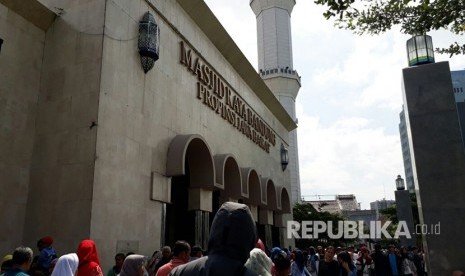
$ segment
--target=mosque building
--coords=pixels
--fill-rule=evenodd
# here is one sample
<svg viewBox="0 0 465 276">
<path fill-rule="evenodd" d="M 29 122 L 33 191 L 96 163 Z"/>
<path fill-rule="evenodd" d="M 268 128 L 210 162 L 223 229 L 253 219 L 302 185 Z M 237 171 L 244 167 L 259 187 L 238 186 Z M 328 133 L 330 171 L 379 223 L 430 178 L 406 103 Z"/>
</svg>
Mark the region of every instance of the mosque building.
<svg viewBox="0 0 465 276">
<path fill-rule="evenodd" d="M 46 235 L 54 237 L 54 246 L 60 254 L 75 252 L 80 240 L 89 238 L 95 241 L 104 267 L 109 267 L 116 253 L 132 251 L 147 255 L 180 239 L 207 249 L 209 229 L 216 210 L 227 200 L 249 205 L 256 222 L 260 238 L 269 246 L 293 247 L 294 241 L 286 237 L 286 221 L 292 218 L 292 205 L 300 199 L 296 133 L 295 98 L 300 87 L 300 78 L 293 68 L 290 35 L 290 14 L 296 1 L 268 1 L 252 0 L 250 4 L 257 17 L 258 32 L 266 33 L 269 26 L 279 31 L 275 37 L 261 36 L 258 42 L 259 56 L 259 73 L 250 63 L 203 0 L 24 0 L 20 1 L 0 0 L 0 178 L 0 216 L 4 222 L 0 237 L 0 251 L 6 254 L 21 244 L 34 247 L 39 238 Z M 269 55 L 277 49 L 278 57 Z"/>
</svg>

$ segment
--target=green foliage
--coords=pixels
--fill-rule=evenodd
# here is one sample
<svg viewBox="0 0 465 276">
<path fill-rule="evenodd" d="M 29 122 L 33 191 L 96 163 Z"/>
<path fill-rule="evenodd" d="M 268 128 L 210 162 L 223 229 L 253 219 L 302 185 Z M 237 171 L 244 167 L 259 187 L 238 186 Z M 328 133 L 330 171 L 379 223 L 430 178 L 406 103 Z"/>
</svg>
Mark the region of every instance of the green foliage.
<svg viewBox="0 0 465 276">
<path fill-rule="evenodd" d="M 392 221 L 393 224 L 398 224 L 398 220 L 397 216 L 396 205 L 391 205 L 391 206 L 385 209 L 382 209 L 378 211 L 386 218 L 386 220 Z"/>
<path fill-rule="evenodd" d="M 381 220 L 386 221 L 391 221 L 392 223 L 388 226 L 387 231 L 391 236 L 392 238 L 394 235 L 398 225 L 398 221 L 396 207 L 395 205 L 391 205 L 391 206 L 385 209 L 383 209 L 379 210 L 379 211 L 381 215 L 384 219 Z M 399 240 L 385 239 L 387 238 L 383 236 L 381 240 L 379 242 L 382 246 L 386 247 L 390 244 L 394 244 L 395 245 L 399 244 Z"/>
<path fill-rule="evenodd" d="M 306 203 L 299 203 L 294 206 L 293 211 L 293 219 L 298 222 L 302 224 L 302 221 L 323 221 L 325 222 L 332 221 L 333 228 L 332 233 L 338 233 L 338 222 L 344 220 L 342 216 L 338 214 L 332 214 L 328 212 L 320 212 L 316 211 L 314 207 L 310 204 Z M 326 233 L 319 234 L 318 239 L 296 239 L 296 248 L 307 248 L 310 246 L 315 246 L 319 245 L 326 246 L 330 245 L 335 246 L 344 246 L 348 244 L 352 244 L 355 240 L 343 239 L 333 240 L 329 239 L 328 235 L 328 231 L 324 232 Z"/>
<path fill-rule="evenodd" d="M 463 35 L 465 31 L 465 0 L 383 0 L 381 1 L 365 0 L 322 0 L 315 0 L 316 4 L 326 6 L 327 10 L 323 14 L 326 19 L 334 18 L 338 27 L 351 30 L 360 35 L 365 33 L 372 34 L 379 34 L 391 29 L 394 26 L 399 25 L 402 33 L 413 35 L 421 35 L 434 30 L 447 30 L 458 35 Z M 436 48 L 437 53 L 446 53 L 451 56 L 461 54 L 465 54 L 465 44 L 461 44 L 454 42 L 447 48 Z"/>
<path fill-rule="evenodd" d="M 388 228 L 387 230 L 390 235 L 393 236 L 398 224 L 398 220 L 397 216 L 396 207 L 397 206 L 393 205 L 385 209 L 382 209 L 379 211 L 385 219 L 386 220 L 392 221 L 392 223 Z M 417 203 L 416 194 L 412 193 L 411 195 L 410 193 L 411 204 L 413 216 L 413 222 L 414 226 L 420 224 L 419 217 L 418 207 Z M 416 243 L 418 246 L 422 246 L 422 236 L 420 235 L 416 235 Z M 391 241 L 383 239 L 381 242 L 383 245 L 387 245 L 389 243 L 393 243 L 397 245 L 398 241 Z"/>
</svg>

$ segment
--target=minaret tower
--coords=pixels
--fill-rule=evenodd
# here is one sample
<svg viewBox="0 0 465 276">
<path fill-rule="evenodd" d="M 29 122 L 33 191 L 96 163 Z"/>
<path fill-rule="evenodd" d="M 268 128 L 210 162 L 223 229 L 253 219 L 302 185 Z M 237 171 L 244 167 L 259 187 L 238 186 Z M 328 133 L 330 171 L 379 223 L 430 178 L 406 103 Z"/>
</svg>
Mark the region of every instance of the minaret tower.
<svg viewBox="0 0 465 276">
<path fill-rule="evenodd" d="M 295 0 L 250 0 L 250 5 L 256 16 L 257 26 L 258 54 L 258 67 L 260 75 L 270 89 L 275 95 L 292 118 L 296 121 L 295 104 L 295 100 L 301 85 L 299 76 L 293 67 L 291 28 L 290 19 L 292 10 L 296 2 Z M 298 158 L 297 135 L 297 131 L 293 130 L 289 135 L 289 161 L 288 168 L 290 171 L 291 195 L 293 204 L 301 201 L 300 182 Z"/>
</svg>

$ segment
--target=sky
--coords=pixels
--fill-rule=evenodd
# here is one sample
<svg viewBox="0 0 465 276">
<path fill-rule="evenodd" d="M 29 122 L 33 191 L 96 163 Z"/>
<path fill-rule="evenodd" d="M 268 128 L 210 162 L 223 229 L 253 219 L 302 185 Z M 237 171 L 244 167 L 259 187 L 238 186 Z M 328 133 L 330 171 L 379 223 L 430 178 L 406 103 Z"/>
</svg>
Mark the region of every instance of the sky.
<svg viewBox="0 0 465 276">
<path fill-rule="evenodd" d="M 292 40 L 294 69 L 301 75 L 301 86 L 296 101 L 296 110 L 298 121 L 298 139 L 301 194 L 306 200 L 331 199 L 338 194 L 354 194 L 363 209 L 370 209 L 369 203 L 377 200 L 394 199 L 395 181 L 398 174 L 405 178 L 398 125 L 400 112 L 403 104 L 401 83 L 402 69 L 408 66 L 405 45 L 410 36 L 401 34 L 398 28 L 377 36 L 366 35 L 360 36 L 349 31 L 336 28 L 333 21 L 326 20 L 323 15 L 324 8 L 316 5 L 313 0 L 297 0 L 291 15 Z M 248 0 L 204 0 L 256 70 L 258 65 L 257 56 L 256 19 Z M 430 33 L 434 47 L 446 47 L 454 41 L 464 43 L 464 36 L 455 36 L 446 31 Z M 436 55 L 436 61 L 449 61 L 451 70 L 465 70 L 465 56 Z"/>
</svg>

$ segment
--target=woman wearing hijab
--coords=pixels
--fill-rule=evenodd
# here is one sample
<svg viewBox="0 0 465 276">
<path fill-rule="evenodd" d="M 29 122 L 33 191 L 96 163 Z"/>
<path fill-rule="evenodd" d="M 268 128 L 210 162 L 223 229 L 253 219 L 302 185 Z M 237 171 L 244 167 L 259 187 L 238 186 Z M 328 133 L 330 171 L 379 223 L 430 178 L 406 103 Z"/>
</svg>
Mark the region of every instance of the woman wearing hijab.
<svg viewBox="0 0 465 276">
<path fill-rule="evenodd" d="M 103 276 L 103 274 L 100 265 L 96 247 L 94 242 L 91 240 L 83 240 L 79 245 L 77 251 L 77 255 L 79 259 L 78 274 L 80 276 Z"/>
<path fill-rule="evenodd" d="M 72 253 L 61 256 L 58 259 L 52 273 L 51 276 L 73 276 L 75 275 L 78 268 L 79 263 L 79 259 L 77 255 L 78 254 Z"/>
<path fill-rule="evenodd" d="M 134 254 L 126 257 L 124 261 L 123 266 L 119 275 L 120 276 L 139 276 L 148 275 L 148 274 L 145 268 L 146 261 L 145 256 Z"/>
<path fill-rule="evenodd" d="M 154 275 L 156 274 L 155 267 L 158 262 L 162 257 L 162 252 L 157 250 L 152 254 L 152 255 L 151 259 L 148 261 L 147 268 L 148 272 L 150 276 L 156 276 Z"/>
<path fill-rule="evenodd" d="M 319 258 L 314 247 L 312 245 L 309 249 L 309 253 L 307 265 L 307 268 L 310 273 L 310 275 L 315 276 L 319 275 L 318 274 L 318 270 Z"/>
<path fill-rule="evenodd" d="M 310 274 L 306 268 L 305 263 L 305 259 L 302 251 L 298 250 L 296 250 L 295 253 L 294 261 L 291 266 L 291 275 L 294 276 L 310 276 Z"/>
<path fill-rule="evenodd" d="M 248 269 L 254 272 L 258 275 L 263 276 L 271 276 L 272 262 L 271 260 L 265 253 L 261 248 L 255 248 L 251 250 L 249 259 L 246 261 L 245 266 Z"/>
<path fill-rule="evenodd" d="M 357 276 L 357 269 L 355 265 L 353 263 L 352 258 L 348 252 L 344 251 L 342 251 L 337 255 L 337 259 L 340 266 L 340 275 L 343 276 Z"/>
</svg>

